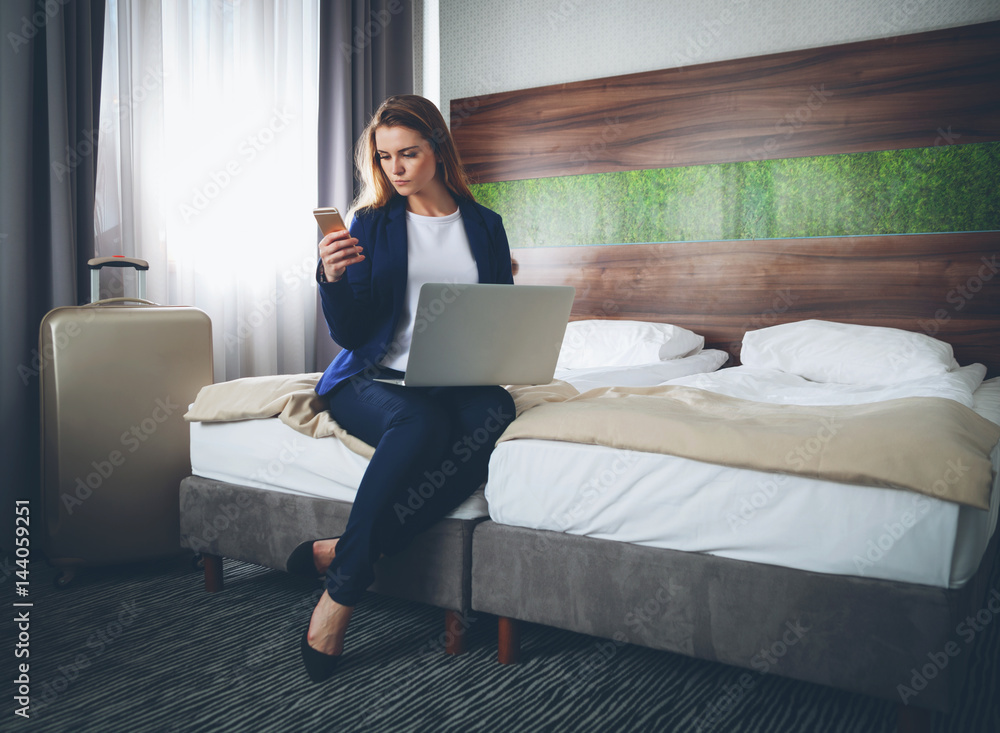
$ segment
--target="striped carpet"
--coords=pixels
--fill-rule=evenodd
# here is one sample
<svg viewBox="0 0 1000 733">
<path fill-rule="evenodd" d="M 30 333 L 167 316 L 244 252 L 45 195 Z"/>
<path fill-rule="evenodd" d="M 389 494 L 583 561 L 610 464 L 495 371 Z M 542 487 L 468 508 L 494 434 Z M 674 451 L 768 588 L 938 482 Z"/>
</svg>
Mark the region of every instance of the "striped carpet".
<svg viewBox="0 0 1000 733">
<path fill-rule="evenodd" d="M 886 733 L 895 729 L 895 707 L 889 703 L 756 672 L 750 690 L 740 688 L 738 680 L 745 670 L 533 625 L 524 626 L 521 665 L 505 667 L 496 662 L 496 618 L 484 615 L 469 620 L 468 653 L 454 658 L 443 653 L 443 614 L 439 609 L 368 594 L 356 609 L 346 642 L 347 652 L 336 677 L 324 686 L 313 687 L 300 666 L 297 644 L 319 592 L 311 584 L 275 571 L 226 560 L 226 589 L 217 595 L 203 592 L 200 575 L 184 560 L 170 560 L 142 568 L 93 569 L 81 573 L 70 589 L 55 590 L 52 569 L 35 562 L 31 576 L 31 720 L 25 724 L 8 712 L 0 730 L 125 732 L 178 731 L 655 731 Z M 975 648 L 970 680 L 962 707 L 949 716 L 935 715 L 935 731 L 996 733 L 1000 727 L 1000 621 L 984 628 Z M 991 586 L 1000 589 L 1000 569 Z"/>
</svg>

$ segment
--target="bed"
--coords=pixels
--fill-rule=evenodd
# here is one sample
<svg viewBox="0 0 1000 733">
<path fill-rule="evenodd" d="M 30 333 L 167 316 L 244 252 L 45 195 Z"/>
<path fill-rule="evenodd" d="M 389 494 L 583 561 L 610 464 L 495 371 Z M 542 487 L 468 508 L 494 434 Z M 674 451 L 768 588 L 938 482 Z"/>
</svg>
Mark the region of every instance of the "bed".
<svg viewBox="0 0 1000 733">
<path fill-rule="evenodd" d="M 997 523 L 1000 452 L 995 437 L 979 450 L 984 459 L 978 485 L 990 489 L 977 506 L 941 499 L 935 481 L 972 475 L 969 461 L 943 446 L 931 426 L 919 425 L 914 447 L 923 448 L 926 467 L 912 467 L 927 474 L 926 494 L 829 479 L 835 464 L 827 446 L 848 438 L 849 422 L 839 419 L 814 421 L 778 452 L 780 473 L 759 465 L 758 455 L 736 459 L 731 448 L 721 446 L 716 459 L 732 461 L 729 465 L 709 461 L 711 455 L 694 456 L 665 429 L 650 452 L 631 444 L 625 431 L 582 430 L 589 443 L 579 443 L 579 433 L 540 423 L 530 426 L 524 419 L 495 449 L 485 494 L 491 519 L 501 524 L 560 532 L 651 547 L 694 552 L 821 573 L 892 580 L 943 588 L 960 588 L 975 574 Z M 983 365 L 972 365 L 937 378 L 860 390 L 797 379 L 784 372 L 740 367 L 668 382 L 684 400 L 691 388 L 767 404 L 824 405 L 879 405 L 879 401 L 924 395 L 960 401 L 991 422 L 1000 424 L 1000 379 L 982 383 Z M 883 454 L 905 450 L 905 434 L 875 436 L 888 444 L 878 451 Z M 596 414 L 604 425 L 629 419 L 608 410 Z M 764 434 L 761 418 L 752 424 L 767 451 L 771 436 Z M 860 477 L 866 464 L 852 454 L 849 470 Z M 708 435 L 714 444 L 730 438 L 713 425 Z M 975 384 L 975 390 L 946 388 L 959 381 Z M 549 420 L 560 421 L 559 405 L 550 405 Z M 726 428 L 736 431 L 739 426 L 727 409 Z M 941 444 L 943 457 L 933 455 L 925 444 Z M 561 419 L 579 425 L 579 410 Z M 625 398 L 643 397 L 642 392 L 619 390 Z M 933 420 L 922 404 L 913 412 Z M 738 465 L 748 457 L 755 467 Z"/>
<path fill-rule="evenodd" d="M 747 668 L 740 682 L 754 685 L 755 674 L 775 673 L 897 702 L 900 730 L 929 730 L 931 713 L 952 707 L 970 655 L 958 633 L 964 620 L 988 607 L 988 581 L 997 552 L 995 475 L 989 511 L 934 506 L 929 525 L 909 527 L 897 543 L 890 527 L 868 538 L 893 550 L 877 560 L 831 567 L 817 551 L 792 566 L 747 537 L 767 538 L 767 509 L 783 511 L 765 483 L 736 484 L 735 529 L 727 523 L 713 534 L 671 547 L 641 526 L 624 543 L 591 516 L 555 499 L 537 517 L 510 506 L 490 506 L 499 518 L 477 524 L 473 537 L 472 607 L 500 617 L 500 662 L 517 661 L 519 620 L 587 633 L 616 644 L 634 643 Z M 550 177 L 572 189 L 574 177 L 666 166 L 734 166 L 735 177 L 777 170 L 765 161 L 855 154 L 950 155 L 966 144 L 994 160 L 1000 133 L 1000 22 L 911 35 L 478 97 L 452 101 L 452 130 L 490 205 L 512 201 L 531 206 L 523 191 L 557 209 L 559 190 L 543 184 Z M 824 232 L 787 233 L 765 208 L 730 237 L 605 240 L 606 222 L 573 231 L 591 238 L 561 241 L 540 215 L 523 228 L 511 226 L 519 284 L 572 284 L 580 293 L 571 318 L 641 319 L 680 325 L 705 335 L 709 347 L 727 349 L 738 366 L 746 332 L 809 319 L 898 329 L 934 337 L 950 344 L 960 365 L 982 364 L 988 380 L 1000 374 L 1000 290 L 993 279 L 1000 237 L 995 216 L 969 226 L 839 228 L 839 218 Z M 960 208 L 994 196 L 987 191 L 953 185 Z M 835 186 L 825 193 L 876 210 L 878 200 Z M 918 532 L 940 549 L 931 563 L 920 563 Z M 491 484 L 486 497 L 518 492 L 517 482 Z M 494 458 L 508 470 L 518 460 L 501 444 Z M 707 708 L 698 722 L 710 728 L 719 711 Z M 903 506 L 886 507 L 884 516 L 903 517 Z M 979 407 L 991 400 L 989 384 Z"/>
<path fill-rule="evenodd" d="M 492 520 L 477 527 L 473 543 L 473 608 L 501 616 L 501 662 L 516 660 L 515 618 L 746 667 L 756 674 L 777 673 L 922 706 L 948 705 L 947 685 L 924 684 L 921 670 L 944 648 L 958 652 L 956 628 L 990 602 L 981 591 L 996 553 L 996 529 L 1000 490 L 1000 378 L 983 382 L 986 368 L 978 364 L 954 369 L 938 376 L 876 384 L 827 384 L 772 369 L 740 367 L 673 380 L 665 386 L 664 395 L 709 391 L 760 404 L 834 405 L 837 413 L 918 399 L 923 416 L 926 396 L 974 410 L 984 432 L 978 506 L 942 500 L 931 484 L 971 467 L 949 447 L 939 456 L 927 457 L 925 494 L 807 477 L 795 472 L 813 461 L 834 463 L 825 446 L 847 437 L 851 426 L 844 418 L 815 424 L 791 441 L 799 451 L 779 448 L 787 467 L 781 474 L 693 460 L 669 445 L 665 453 L 642 452 L 608 442 L 598 433 L 598 445 L 551 441 L 537 428 L 512 429 L 493 454 L 486 494 Z M 902 431 L 872 451 L 879 463 L 905 445 Z M 921 424 L 916 448 L 930 453 L 942 437 Z M 592 410 L 594 398 L 581 395 L 576 406 Z M 616 400 L 645 394 L 645 390 L 621 390 Z M 552 419 L 556 421 L 561 403 L 547 403 Z M 579 425 L 582 413 L 578 409 L 566 419 Z M 517 418 L 524 426 L 534 406 Z M 866 457 L 852 447 L 858 465 Z M 779 651 L 769 660 L 760 650 Z"/>
</svg>

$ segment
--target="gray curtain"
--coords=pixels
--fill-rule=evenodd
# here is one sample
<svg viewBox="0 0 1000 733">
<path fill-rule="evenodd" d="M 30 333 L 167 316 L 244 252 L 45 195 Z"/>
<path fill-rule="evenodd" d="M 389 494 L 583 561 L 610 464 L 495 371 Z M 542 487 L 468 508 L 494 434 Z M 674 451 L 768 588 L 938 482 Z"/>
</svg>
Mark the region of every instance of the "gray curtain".
<svg viewBox="0 0 1000 733">
<path fill-rule="evenodd" d="M 321 0 L 320 17 L 319 180 L 319 205 L 347 208 L 355 196 L 353 165 L 354 146 L 375 109 L 387 96 L 413 92 L 413 3 L 400 0 Z M 338 349 L 331 339 L 322 313 L 318 309 L 316 370 L 324 370 Z"/>
<path fill-rule="evenodd" d="M 44 356 L 38 354 L 38 329 L 44 313 L 55 307 L 89 300 L 89 276 L 85 262 L 93 256 L 95 171 L 105 0 L 71 0 L 65 3 L 40 0 L 3 0 L 0 4 L 0 324 L 0 414 L 2 418 L 0 504 L 0 563 L 11 553 L 14 499 L 31 499 L 33 557 L 38 557 L 42 513 L 39 503 L 39 369 Z"/>
</svg>

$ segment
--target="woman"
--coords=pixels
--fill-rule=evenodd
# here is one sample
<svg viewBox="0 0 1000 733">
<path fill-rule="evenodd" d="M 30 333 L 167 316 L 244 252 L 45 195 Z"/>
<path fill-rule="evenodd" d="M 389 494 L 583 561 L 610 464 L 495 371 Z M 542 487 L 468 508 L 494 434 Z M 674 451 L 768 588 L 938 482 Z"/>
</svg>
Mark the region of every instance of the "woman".
<svg viewBox="0 0 1000 733">
<path fill-rule="evenodd" d="M 350 229 L 326 235 L 320 242 L 317 274 L 323 310 L 332 337 L 342 348 L 317 385 L 317 393 L 326 397 L 332 417 L 349 432 L 376 448 L 362 480 L 342 537 L 302 543 L 289 558 L 289 570 L 306 574 L 327 573 L 324 590 L 301 642 L 302 659 L 313 682 L 333 675 L 354 605 L 374 578 L 373 565 L 380 556 L 402 550 L 415 534 L 433 524 L 469 496 L 486 478 L 489 457 L 496 440 L 515 415 L 512 397 L 501 387 L 412 388 L 372 381 L 377 378 L 400 377 L 405 369 L 420 285 L 425 282 L 513 283 L 509 247 L 500 216 L 474 202 L 455 145 L 436 106 L 419 95 L 390 96 L 377 110 L 359 142 L 356 162 L 362 183 Z M 426 476 L 446 477 L 417 512 L 406 504 L 409 490 L 427 482 Z M 490 435 L 480 449 L 471 452 L 463 443 L 475 432 L 481 439 L 484 428 Z"/>
</svg>

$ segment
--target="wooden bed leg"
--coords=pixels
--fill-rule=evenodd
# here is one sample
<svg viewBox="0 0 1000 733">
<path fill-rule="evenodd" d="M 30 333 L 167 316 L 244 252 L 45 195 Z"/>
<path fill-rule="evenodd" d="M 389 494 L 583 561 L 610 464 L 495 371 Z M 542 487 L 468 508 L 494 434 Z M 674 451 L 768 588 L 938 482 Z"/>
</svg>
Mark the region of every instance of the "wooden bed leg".
<svg viewBox="0 0 1000 733">
<path fill-rule="evenodd" d="M 204 565 L 204 570 L 205 590 L 208 592 L 220 592 L 223 588 L 223 566 L 222 557 L 217 555 L 202 553 Z"/>
<path fill-rule="evenodd" d="M 498 661 L 502 664 L 517 664 L 520 660 L 520 626 L 516 619 L 505 617 L 498 617 Z"/>
<path fill-rule="evenodd" d="M 897 733 L 931 733 L 933 725 L 933 712 L 924 708 L 910 706 L 900 703 L 896 705 L 898 710 L 897 727 Z"/>
<path fill-rule="evenodd" d="M 466 626 L 463 622 L 463 618 L 460 612 L 452 610 L 445 610 L 445 653 L 453 655 L 458 655 L 463 654 L 466 650 Z"/>
</svg>

